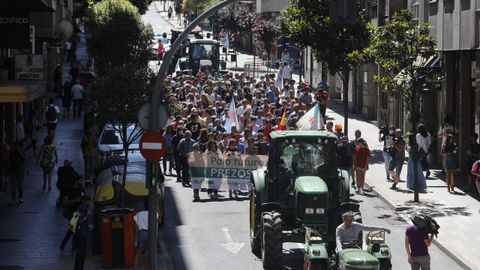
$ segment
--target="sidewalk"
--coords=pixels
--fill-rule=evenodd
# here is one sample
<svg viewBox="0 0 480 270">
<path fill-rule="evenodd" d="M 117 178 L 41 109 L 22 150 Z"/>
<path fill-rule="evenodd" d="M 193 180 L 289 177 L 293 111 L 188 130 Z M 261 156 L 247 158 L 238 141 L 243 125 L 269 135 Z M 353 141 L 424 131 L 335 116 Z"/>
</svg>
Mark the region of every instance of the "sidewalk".
<svg viewBox="0 0 480 270">
<path fill-rule="evenodd" d="M 480 240 L 475 233 L 471 236 L 470 232 L 480 224 L 480 201 L 462 192 L 457 188 L 457 194 L 451 194 L 447 192 L 445 181 L 439 178 L 441 175 L 440 171 L 433 170 L 431 176 L 427 181 L 428 189 L 426 193 L 419 193 L 420 203 L 413 203 L 413 191 L 406 188 L 407 165 L 405 161 L 401 176 L 401 180 L 396 191 L 390 189 L 392 182 L 387 182 L 382 154 L 383 144 L 378 142 L 378 127 L 352 114 L 349 119 L 349 134 L 351 139 L 355 130 L 361 130 L 362 136 L 367 142 L 372 153 L 372 159 L 370 163 L 370 168 L 366 176 L 366 184 L 372 188 L 374 192 L 408 222 L 410 215 L 417 213 L 427 214 L 435 218 L 441 227 L 440 233 L 434 243 L 450 256 L 465 269 L 480 269 L 480 260 L 477 249 L 480 245 Z M 327 121 L 343 124 L 343 105 L 335 102 L 331 102 L 331 108 L 327 112 Z M 363 195 L 355 195 L 355 199 L 361 198 Z M 456 182 L 460 185 L 461 179 L 457 178 Z"/>
</svg>

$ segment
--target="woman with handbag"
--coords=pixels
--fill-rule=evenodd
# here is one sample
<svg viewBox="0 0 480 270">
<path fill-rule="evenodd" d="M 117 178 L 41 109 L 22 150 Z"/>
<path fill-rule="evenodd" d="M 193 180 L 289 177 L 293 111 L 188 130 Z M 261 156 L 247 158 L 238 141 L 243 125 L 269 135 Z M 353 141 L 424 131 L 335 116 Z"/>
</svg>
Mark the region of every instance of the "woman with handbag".
<svg viewBox="0 0 480 270">
<path fill-rule="evenodd" d="M 56 163 L 58 163 L 58 157 L 56 149 L 51 136 L 46 136 L 43 144 L 40 151 L 40 154 L 36 161 L 37 166 L 39 164 L 43 171 L 43 178 L 44 182 L 43 189 L 46 189 L 48 183 L 48 191 L 51 191 L 51 185 L 52 175 L 53 169 Z"/>
</svg>

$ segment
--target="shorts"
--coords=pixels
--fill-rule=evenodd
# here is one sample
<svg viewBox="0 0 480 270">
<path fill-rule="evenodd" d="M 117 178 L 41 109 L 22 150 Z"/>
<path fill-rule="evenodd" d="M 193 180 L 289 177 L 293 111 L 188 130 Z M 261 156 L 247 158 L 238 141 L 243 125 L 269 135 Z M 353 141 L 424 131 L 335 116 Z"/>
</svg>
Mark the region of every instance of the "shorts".
<svg viewBox="0 0 480 270">
<path fill-rule="evenodd" d="M 389 171 L 394 171 L 394 169 L 397 173 L 401 173 L 404 161 L 404 159 L 403 157 L 399 158 L 397 157 L 393 157 L 390 162 L 389 169 Z"/>
<path fill-rule="evenodd" d="M 147 247 L 148 241 L 148 231 L 146 230 L 138 230 L 137 237 L 137 248 L 144 249 L 148 248 Z"/>
</svg>

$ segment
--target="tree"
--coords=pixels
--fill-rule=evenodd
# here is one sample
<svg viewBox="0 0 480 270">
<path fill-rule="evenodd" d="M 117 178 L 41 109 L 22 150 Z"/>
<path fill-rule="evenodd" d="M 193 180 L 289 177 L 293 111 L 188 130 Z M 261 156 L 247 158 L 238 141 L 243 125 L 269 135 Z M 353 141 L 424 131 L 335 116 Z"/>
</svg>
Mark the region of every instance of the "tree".
<svg viewBox="0 0 480 270">
<path fill-rule="evenodd" d="M 363 62 L 373 62 L 378 64 L 383 70 L 380 76 L 376 75 L 373 79 L 385 93 L 400 100 L 404 101 L 404 105 L 409 114 L 409 119 L 412 126 L 412 140 L 410 141 L 411 149 L 410 153 L 414 166 L 414 172 L 417 172 L 418 154 L 418 149 L 415 138 L 417 126 L 419 122 L 420 118 L 418 107 L 420 90 L 429 85 L 436 87 L 441 83 L 442 79 L 436 71 L 424 67 L 428 59 L 436 54 L 435 49 L 435 43 L 432 37 L 429 33 L 428 24 L 424 23 L 417 26 L 416 22 L 413 18 L 413 13 L 409 10 L 401 10 L 393 16 L 392 20 L 388 24 L 377 29 L 373 33 L 370 46 L 362 51 L 357 51 L 351 54 L 351 59 L 358 59 Z M 414 201 L 418 203 L 418 180 L 417 173 L 414 173 L 414 184 L 415 188 Z"/>
<path fill-rule="evenodd" d="M 137 115 L 140 107 L 148 102 L 151 87 L 150 82 L 152 74 L 148 66 L 150 54 L 151 39 L 153 38 L 153 32 L 151 28 L 144 25 L 136 7 L 126 0 L 105 0 L 92 6 L 89 11 L 86 23 L 91 34 L 87 44 L 89 50 L 96 60 L 97 76 L 94 87 L 96 89 L 87 95 L 90 100 L 95 100 L 99 122 L 104 123 L 109 123 L 119 132 L 123 145 L 125 159 L 128 160 L 128 150 L 131 143 L 140 136 L 141 132 L 127 134 L 128 127 L 137 122 Z M 125 186 L 127 164 L 125 162 L 122 182 L 122 186 Z"/>
<path fill-rule="evenodd" d="M 154 0 L 129 0 L 130 3 L 136 7 L 141 14 L 144 14 L 148 9 L 148 8 L 153 1 Z M 102 0 L 86 0 L 89 5 L 92 6 L 97 3 L 104 1 Z"/>
<path fill-rule="evenodd" d="M 258 19 L 255 23 L 252 29 L 255 39 L 259 42 L 258 45 L 262 50 L 266 51 L 268 56 L 268 60 L 270 60 L 270 53 L 272 48 L 275 44 L 276 38 L 279 34 L 279 26 L 274 19 Z"/>
<path fill-rule="evenodd" d="M 349 24 L 344 24 L 334 23 L 329 15 L 329 0 L 292 0 L 291 4 L 284 13 L 284 25 L 285 35 L 289 37 L 293 41 L 303 47 L 310 46 L 317 61 L 323 61 L 332 75 L 336 73 L 342 78 L 344 90 L 344 101 L 345 133 L 348 133 L 348 89 L 349 73 L 355 62 L 346 56 L 356 50 L 360 51 L 369 45 L 370 28 L 364 13 L 358 9 L 359 13 L 356 22 Z"/>
<path fill-rule="evenodd" d="M 183 9 L 186 11 L 197 12 L 205 10 L 208 7 L 212 5 L 217 2 L 219 1 L 217 0 L 183 0 Z"/>
<path fill-rule="evenodd" d="M 153 32 L 150 27 L 145 26 L 142 21 L 136 7 L 126 0 L 105 0 L 92 6 L 86 18 L 86 24 L 91 35 L 87 40 L 88 49 L 91 56 L 95 58 L 97 71 L 102 71 L 108 69 L 112 66 L 120 66 L 125 64 L 136 65 L 147 65 L 150 55 L 151 40 L 153 36 Z"/>
</svg>

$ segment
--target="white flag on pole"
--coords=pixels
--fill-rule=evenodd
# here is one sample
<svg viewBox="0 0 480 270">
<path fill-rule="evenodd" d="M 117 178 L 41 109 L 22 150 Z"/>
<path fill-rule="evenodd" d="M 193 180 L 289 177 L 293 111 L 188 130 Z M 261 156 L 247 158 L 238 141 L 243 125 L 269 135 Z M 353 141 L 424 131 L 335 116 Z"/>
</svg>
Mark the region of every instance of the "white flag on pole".
<svg viewBox="0 0 480 270">
<path fill-rule="evenodd" d="M 238 129 L 238 118 L 234 101 L 234 98 L 232 97 L 225 124 L 225 128 L 228 133 L 230 133 L 232 128 L 232 126 L 236 126 Z"/>
<path fill-rule="evenodd" d="M 324 125 L 322 117 L 319 110 L 319 104 L 317 103 L 314 107 L 310 109 L 307 113 L 298 120 L 296 124 L 299 131 L 300 130 L 318 130 L 322 129 Z"/>
</svg>

